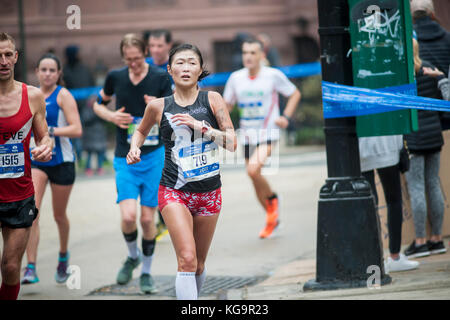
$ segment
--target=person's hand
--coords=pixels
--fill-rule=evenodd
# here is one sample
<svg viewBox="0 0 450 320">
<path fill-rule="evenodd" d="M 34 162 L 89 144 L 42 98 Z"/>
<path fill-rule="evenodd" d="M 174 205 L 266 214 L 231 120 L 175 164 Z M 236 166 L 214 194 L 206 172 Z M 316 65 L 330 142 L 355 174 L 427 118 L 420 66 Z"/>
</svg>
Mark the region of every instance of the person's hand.
<svg viewBox="0 0 450 320">
<path fill-rule="evenodd" d="M 202 127 L 202 122 L 193 118 L 192 116 L 186 113 L 182 114 L 177 114 L 173 115 L 171 119 L 175 124 L 179 126 L 181 125 L 185 125 L 197 131 L 201 131 Z"/>
<path fill-rule="evenodd" d="M 424 75 L 435 77 L 437 77 L 441 75 L 444 75 L 444 73 L 436 68 L 434 69 L 427 67 L 423 67 L 423 71 Z"/>
<path fill-rule="evenodd" d="M 144 95 L 144 99 L 147 106 L 152 100 L 156 99 L 156 96 L 150 96 L 146 94 Z"/>
<path fill-rule="evenodd" d="M 47 162 L 51 160 L 52 158 L 52 149 L 48 146 L 45 144 L 41 144 L 43 145 L 37 146 L 32 150 L 31 151 L 32 156 L 32 160 L 42 162 Z"/>
<path fill-rule="evenodd" d="M 288 119 L 286 117 L 282 116 L 279 117 L 279 118 L 275 120 L 275 124 L 282 129 L 284 129 L 288 127 L 289 123 Z"/>
<path fill-rule="evenodd" d="M 135 148 L 131 147 L 128 154 L 127 153 L 126 161 L 127 159 L 127 164 L 129 165 L 137 163 L 141 161 L 140 157 L 141 151 L 139 148 Z"/>
<path fill-rule="evenodd" d="M 132 122 L 133 120 L 133 116 L 132 118 L 131 114 L 124 112 L 125 108 L 126 107 L 123 107 L 113 112 L 112 122 L 122 129 L 126 129 L 128 128 L 128 124 Z"/>
</svg>

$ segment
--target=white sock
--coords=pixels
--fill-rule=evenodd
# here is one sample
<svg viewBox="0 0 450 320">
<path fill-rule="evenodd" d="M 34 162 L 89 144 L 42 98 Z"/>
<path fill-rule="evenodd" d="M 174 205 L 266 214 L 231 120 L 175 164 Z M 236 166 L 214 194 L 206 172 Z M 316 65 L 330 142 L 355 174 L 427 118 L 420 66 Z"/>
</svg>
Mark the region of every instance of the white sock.
<svg viewBox="0 0 450 320">
<path fill-rule="evenodd" d="M 154 255 L 150 256 L 142 255 L 142 267 L 141 274 L 150 274 L 151 272 L 151 267 L 153 256 Z"/>
<path fill-rule="evenodd" d="M 195 272 L 177 272 L 176 280 L 175 282 L 176 294 L 177 300 L 197 300 L 198 297 L 197 292 L 197 287 L 196 283 Z"/>
<path fill-rule="evenodd" d="M 138 248 L 137 246 L 137 242 L 136 240 L 131 242 L 126 241 L 126 242 L 128 249 L 129 254 L 127 255 L 133 259 L 134 259 L 138 258 L 139 254 Z"/>
<path fill-rule="evenodd" d="M 200 291 L 205 280 L 206 276 L 206 266 L 201 274 L 199 275 L 195 275 L 197 287 L 197 293 L 198 297 L 200 295 Z"/>
</svg>

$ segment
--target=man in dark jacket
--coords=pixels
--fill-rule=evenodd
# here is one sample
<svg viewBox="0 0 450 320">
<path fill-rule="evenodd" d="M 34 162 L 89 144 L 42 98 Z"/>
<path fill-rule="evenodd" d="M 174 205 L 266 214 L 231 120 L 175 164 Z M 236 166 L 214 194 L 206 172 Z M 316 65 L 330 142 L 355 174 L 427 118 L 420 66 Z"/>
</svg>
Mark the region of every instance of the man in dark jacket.
<svg viewBox="0 0 450 320">
<path fill-rule="evenodd" d="M 435 17 L 435 12 L 432 0 L 411 0 L 411 9 L 414 25 L 413 27 L 417 34 L 417 38 L 419 45 L 420 58 L 430 63 L 445 74 L 446 77 L 448 77 L 450 62 L 450 33 L 440 26 Z M 441 113 L 441 120 L 442 130 L 450 129 L 450 113 Z"/>
</svg>

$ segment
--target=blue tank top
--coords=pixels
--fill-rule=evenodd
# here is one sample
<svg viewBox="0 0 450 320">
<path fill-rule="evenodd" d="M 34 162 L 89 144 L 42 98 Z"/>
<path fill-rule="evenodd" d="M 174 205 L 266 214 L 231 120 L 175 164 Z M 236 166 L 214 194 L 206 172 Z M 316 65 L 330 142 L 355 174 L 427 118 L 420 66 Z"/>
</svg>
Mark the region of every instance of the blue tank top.
<svg viewBox="0 0 450 320">
<path fill-rule="evenodd" d="M 47 162 L 38 162 L 32 161 L 32 164 L 36 166 L 45 166 L 45 167 L 58 165 L 64 162 L 74 162 L 75 158 L 73 148 L 69 137 L 54 136 L 56 137 L 53 137 L 54 141 L 54 147 L 52 151 L 52 159 Z M 57 86 L 50 96 L 46 98 L 46 120 L 49 127 L 63 127 L 68 125 L 63 111 L 60 107 L 57 102 L 57 97 L 59 93 L 63 86 Z"/>
</svg>

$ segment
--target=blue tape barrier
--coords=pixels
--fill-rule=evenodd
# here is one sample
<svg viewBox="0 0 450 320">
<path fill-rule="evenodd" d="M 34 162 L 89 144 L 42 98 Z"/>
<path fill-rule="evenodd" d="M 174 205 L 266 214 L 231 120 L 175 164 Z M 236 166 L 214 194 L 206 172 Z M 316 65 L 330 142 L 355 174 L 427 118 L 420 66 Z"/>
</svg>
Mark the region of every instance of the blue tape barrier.
<svg viewBox="0 0 450 320">
<path fill-rule="evenodd" d="M 313 62 L 311 63 L 307 63 L 281 67 L 277 68 L 283 72 L 288 78 L 299 78 L 317 75 L 321 73 L 321 67 L 320 62 Z M 231 74 L 231 72 L 224 72 L 212 74 L 208 76 L 198 83 L 201 88 L 210 87 L 224 86 L 226 82 Z M 71 89 L 69 90 L 72 94 L 76 100 L 86 99 L 92 95 L 97 95 L 102 88 L 103 87 L 88 87 L 84 88 Z"/>
<path fill-rule="evenodd" d="M 416 83 L 398 86 L 375 89 L 370 89 L 350 86 L 322 81 L 323 108 L 324 118 L 334 118 L 358 116 L 399 110 L 402 109 L 412 109 L 442 111 L 450 112 L 450 102 L 442 100 L 416 96 Z"/>
<path fill-rule="evenodd" d="M 86 99 L 93 95 L 97 96 L 102 88 L 103 87 L 85 87 L 87 88 L 83 88 L 71 89 L 69 90 L 75 99 L 75 100 L 79 100 Z"/>
</svg>

